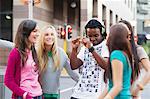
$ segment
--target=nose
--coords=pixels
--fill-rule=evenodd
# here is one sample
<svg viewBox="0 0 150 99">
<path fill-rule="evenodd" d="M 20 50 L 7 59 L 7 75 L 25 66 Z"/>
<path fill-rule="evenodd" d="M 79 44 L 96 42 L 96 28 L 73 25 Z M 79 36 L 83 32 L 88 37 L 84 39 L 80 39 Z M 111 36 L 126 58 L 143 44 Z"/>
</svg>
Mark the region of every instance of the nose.
<svg viewBox="0 0 150 99">
<path fill-rule="evenodd" d="M 39 32 L 35 32 L 35 34 L 38 38 L 39 35 Z"/>
<path fill-rule="evenodd" d="M 95 38 L 94 37 L 90 37 L 90 41 L 95 41 Z"/>
</svg>

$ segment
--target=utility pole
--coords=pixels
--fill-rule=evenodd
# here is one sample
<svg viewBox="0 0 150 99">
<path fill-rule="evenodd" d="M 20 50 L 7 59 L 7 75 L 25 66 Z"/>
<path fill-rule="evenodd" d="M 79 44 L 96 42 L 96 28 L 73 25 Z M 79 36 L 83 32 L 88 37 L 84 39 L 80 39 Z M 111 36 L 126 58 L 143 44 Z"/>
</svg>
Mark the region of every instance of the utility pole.
<svg viewBox="0 0 150 99">
<path fill-rule="evenodd" d="M 32 21 L 33 17 L 33 6 L 36 4 L 38 4 L 42 1 L 40 0 L 20 0 L 26 5 L 28 5 L 28 19 L 31 19 Z"/>
<path fill-rule="evenodd" d="M 33 0 L 28 0 L 28 19 L 33 19 L 33 2 L 34 4 Z"/>
</svg>

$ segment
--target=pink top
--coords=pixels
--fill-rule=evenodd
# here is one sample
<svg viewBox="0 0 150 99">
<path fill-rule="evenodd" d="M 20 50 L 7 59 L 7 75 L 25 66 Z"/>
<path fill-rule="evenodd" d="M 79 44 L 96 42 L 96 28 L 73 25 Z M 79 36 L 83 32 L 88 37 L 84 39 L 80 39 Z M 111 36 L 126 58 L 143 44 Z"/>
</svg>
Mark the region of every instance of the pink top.
<svg viewBox="0 0 150 99">
<path fill-rule="evenodd" d="M 20 88 L 24 90 L 29 93 L 29 95 L 33 97 L 42 95 L 42 91 L 39 81 L 38 83 L 38 79 L 39 73 L 38 75 L 38 70 L 36 70 L 36 66 L 34 65 L 36 65 L 33 59 L 32 55 L 32 51 L 30 51 L 26 54 L 28 54 L 28 58 L 24 66 L 21 70 L 21 75 Z"/>
<path fill-rule="evenodd" d="M 12 93 L 12 98 L 14 99 L 18 96 L 23 96 L 23 95 L 26 91 L 21 88 L 20 89 L 21 74 L 21 57 L 19 52 L 17 48 L 13 48 L 15 49 L 12 49 L 9 55 L 8 59 L 7 68 L 5 74 L 4 82 L 7 87 L 11 90 L 13 94 Z M 27 99 L 31 99 L 31 96 L 29 95 L 27 95 Z"/>
</svg>

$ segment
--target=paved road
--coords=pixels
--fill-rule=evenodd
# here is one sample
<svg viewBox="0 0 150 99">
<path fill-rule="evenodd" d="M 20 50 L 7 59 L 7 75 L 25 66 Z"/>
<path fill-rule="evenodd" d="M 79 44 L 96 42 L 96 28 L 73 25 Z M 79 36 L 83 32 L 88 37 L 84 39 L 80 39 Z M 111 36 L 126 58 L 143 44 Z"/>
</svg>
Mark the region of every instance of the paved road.
<svg viewBox="0 0 150 99">
<path fill-rule="evenodd" d="M 60 84 L 60 93 L 61 91 L 60 95 L 61 93 L 60 98 L 63 99 L 70 99 L 70 95 L 72 94 L 72 89 L 69 88 L 72 88 L 75 84 L 75 83 L 71 78 L 67 77 L 61 77 L 60 82 L 61 86 Z M 145 88 L 143 92 L 142 93 L 142 98 L 140 99 L 150 99 L 150 85 L 149 83 L 146 87 L 145 85 Z"/>
<path fill-rule="evenodd" d="M 72 87 L 77 83 L 70 78 L 68 77 L 61 77 L 60 82 L 60 99 L 70 99 L 70 97 L 72 93 Z"/>
</svg>

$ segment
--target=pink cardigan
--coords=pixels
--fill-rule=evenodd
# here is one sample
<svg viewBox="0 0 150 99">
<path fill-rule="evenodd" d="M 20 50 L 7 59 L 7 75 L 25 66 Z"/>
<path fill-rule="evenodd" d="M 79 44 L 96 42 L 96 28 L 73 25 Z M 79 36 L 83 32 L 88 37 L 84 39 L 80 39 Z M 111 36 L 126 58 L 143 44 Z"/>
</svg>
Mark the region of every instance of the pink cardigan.
<svg viewBox="0 0 150 99">
<path fill-rule="evenodd" d="M 25 91 L 20 88 L 19 85 L 20 87 L 21 73 L 21 59 L 20 61 L 21 57 L 20 54 L 17 48 L 13 48 L 15 49 L 12 49 L 9 55 L 8 60 L 7 68 L 5 74 L 4 82 L 7 87 L 13 92 L 12 97 L 13 98 L 15 98 L 17 96 L 23 96 L 23 95 Z"/>
</svg>

